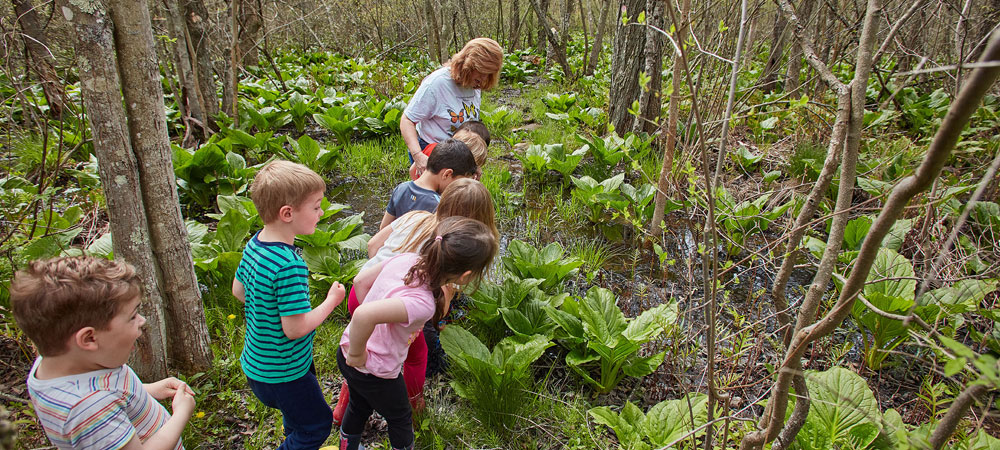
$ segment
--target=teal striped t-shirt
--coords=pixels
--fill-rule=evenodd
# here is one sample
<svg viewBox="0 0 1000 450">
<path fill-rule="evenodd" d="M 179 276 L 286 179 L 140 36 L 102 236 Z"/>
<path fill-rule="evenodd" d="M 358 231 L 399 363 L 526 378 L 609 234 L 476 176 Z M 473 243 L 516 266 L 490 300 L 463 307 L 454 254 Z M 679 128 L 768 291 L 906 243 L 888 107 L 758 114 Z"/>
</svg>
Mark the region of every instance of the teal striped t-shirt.
<svg viewBox="0 0 1000 450">
<path fill-rule="evenodd" d="M 236 272 L 236 278 L 244 285 L 246 302 L 244 307 L 247 327 L 245 335 L 244 346 L 240 359 L 242 369 L 248 378 L 263 383 L 281 383 L 298 379 L 310 369 L 313 358 L 313 339 L 315 331 L 295 340 L 288 339 L 282 330 L 281 317 L 311 312 L 308 284 L 308 268 L 294 246 L 279 242 L 262 242 L 256 234 L 244 248 L 242 259 Z"/>
</svg>

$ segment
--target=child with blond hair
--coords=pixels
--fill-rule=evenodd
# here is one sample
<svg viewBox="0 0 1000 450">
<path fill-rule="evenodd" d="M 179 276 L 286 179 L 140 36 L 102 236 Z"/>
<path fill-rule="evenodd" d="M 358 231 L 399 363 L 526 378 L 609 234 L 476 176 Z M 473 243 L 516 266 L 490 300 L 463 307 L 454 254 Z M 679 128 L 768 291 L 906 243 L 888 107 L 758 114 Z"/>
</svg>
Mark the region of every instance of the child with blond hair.
<svg viewBox="0 0 1000 450">
<path fill-rule="evenodd" d="M 477 166 L 477 171 L 474 178 L 478 180 L 482 172 L 482 168 L 486 162 L 488 154 L 488 148 L 490 144 L 490 133 L 486 127 L 481 121 L 466 121 L 462 126 L 459 127 L 452 138 L 464 142 L 468 147 L 472 153 Z M 415 162 L 410 164 L 409 173 L 412 180 L 416 180 L 421 175 Z M 423 148 L 422 153 L 429 157 L 437 145 L 436 143 L 432 143 Z"/>
<path fill-rule="evenodd" d="M 436 212 L 414 211 L 403 216 L 371 238 L 368 245 L 369 261 L 361 268 L 362 272 L 402 253 L 417 252 L 424 243 L 433 237 L 433 232 L 442 221 L 450 217 L 468 217 L 482 222 L 498 240 L 499 236 L 495 223 L 495 210 L 490 193 L 481 182 L 471 179 L 460 179 L 451 184 L 444 192 Z M 432 344 L 436 342 L 436 321 L 426 325 L 411 343 L 403 367 L 403 375 L 411 405 L 414 410 L 420 409 L 423 403 L 423 390 L 426 377 L 430 348 L 426 338 L 428 334 L 432 335 Z M 349 392 L 344 381 L 333 415 L 335 424 L 340 424 L 349 400 Z M 353 313 L 360 303 L 353 286 L 347 299 L 349 312 Z"/>
<path fill-rule="evenodd" d="M 251 197 L 264 224 L 263 229 L 251 238 L 246 246 L 233 283 L 233 295 L 244 303 L 247 326 L 240 362 L 252 391 L 263 404 L 282 411 L 285 439 L 279 449 L 317 449 L 328 439 L 332 426 L 332 412 L 317 381 L 313 359 L 313 339 L 315 330 L 344 298 L 344 286 L 335 282 L 322 303 L 313 309 L 310 302 L 307 267 L 294 245 L 295 236 L 312 234 L 323 214 L 322 202 L 326 185 L 319 175 L 301 164 L 278 160 L 265 165 L 257 174 L 250 188 Z"/>
</svg>

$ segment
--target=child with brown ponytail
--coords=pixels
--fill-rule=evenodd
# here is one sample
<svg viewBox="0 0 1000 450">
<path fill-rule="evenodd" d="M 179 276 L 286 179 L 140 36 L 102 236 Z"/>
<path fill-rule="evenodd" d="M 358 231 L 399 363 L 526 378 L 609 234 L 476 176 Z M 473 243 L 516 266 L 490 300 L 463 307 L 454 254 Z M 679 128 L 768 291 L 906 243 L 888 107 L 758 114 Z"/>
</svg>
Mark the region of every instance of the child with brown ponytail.
<svg viewBox="0 0 1000 450">
<path fill-rule="evenodd" d="M 461 217 L 450 217 L 440 222 L 435 231 L 435 237 L 422 245 L 419 253 L 402 253 L 363 271 L 355 278 L 355 291 L 361 304 L 354 312 L 351 322 L 345 330 L 337 354 L 338 365 L 347 382 L 350 398 L 341 427 L 341 450 L 358 450 L 365 423 L 374 410 L 387 420 L 390 443 L 393 449 L 412 449 L 414 439 L 407 390 L 401 371 L 410 343 L 416 338 L 426 322 L 436 323 L 447 313 L 451 300 L 469 283 L 477 284 L 491 263 L 498 250 L 498 241 L 492 229 L 477 220 Z"/>
</svg>

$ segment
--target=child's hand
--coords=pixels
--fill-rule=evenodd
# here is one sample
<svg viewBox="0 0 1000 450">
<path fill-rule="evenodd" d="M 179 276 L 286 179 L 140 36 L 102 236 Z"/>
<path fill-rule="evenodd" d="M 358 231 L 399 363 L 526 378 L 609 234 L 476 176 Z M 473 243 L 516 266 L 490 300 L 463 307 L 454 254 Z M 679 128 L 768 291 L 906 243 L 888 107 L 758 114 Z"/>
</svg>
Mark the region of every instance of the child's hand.
<svg viewBox="0 0 1000 450">
<path fill-rule="evenodd" d="M 186 420 L 189 419 L 193 412 L 195 407 L 195 399 L 186 384 L 181 388 L 176 389 L 172 402 L 172 414 L 175 416 L 182 417 Z"/>
<path fill-rule="evenodd" d="M 411 180 L 416 180 L 420 177 L 419 176 L 417 172 L 417 167 L 415 163 L 411 163 L 411 165 L 409 169 L 409 173 Z"/>
<path fill-rule="evenodd" d="M 359 368 L 364 368 L 366 364 L 367 358 L 367 348 L 360 353 L 362 354 L 355 356 L 350 354 L 350 349 L 347 355 L 345 355 L 345 360 L 348 365 L 352 367 Z"/>
<path fill-rule="evenodd" d="M 177 390 L 180 389 L 184 390 L 193 397 L 194 393 L 188 385 L 182 381 L 174 377 L 169 377 L 154 383 L 144 384 L 144 389 L 157 400 L 162 400 L 174 396 Z"/>
<path fill-rule="evenodd" d="M 332 302 L 332 306 L 335 307 L 339 305 L 343 300 L 345 296 L 345 288 L 342 284 L 338 282 L 334 282 L 329 290 L 325 301 L 328 302 Z"/>
</svg>

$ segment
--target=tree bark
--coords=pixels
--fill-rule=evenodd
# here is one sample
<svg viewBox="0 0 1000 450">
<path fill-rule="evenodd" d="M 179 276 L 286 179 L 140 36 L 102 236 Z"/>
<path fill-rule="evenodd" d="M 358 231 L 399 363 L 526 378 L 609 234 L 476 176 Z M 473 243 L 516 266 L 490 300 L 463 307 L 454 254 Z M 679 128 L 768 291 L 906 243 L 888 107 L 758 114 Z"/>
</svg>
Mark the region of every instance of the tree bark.
<svg viewBox="0 0 1000 450">
<path fill-rule="evenodd" d="M 469 37 L 466 41 L 470 40 L 478 35 L 475 30 L 472 24 L 471 17 L 469 13 L 468 6 L 468 0 L 457 0 L 460 4 L 460 8 L 468 31 L 468 37 Z"/>
<path fill-rule="evenodd" d="M 680 56 L 676 49 L 671 46 L 673 53 L 672 84 L 672 91 L 668 106 L 668 116 L 660 135 L 666 136 L 666 141 L 660 174 L 658 178 L 657 191 L 654 197 L 654 210 L 649 230 L 649 234 L 654 237 L 659 236 L 662 231 L 661 224 L 663 220 L 671 171 L 673 166 L 677 137 L 676 133 L 679 113 L 679 109 L 681 82 L 681 73 Z M 686 41 L 686 32 L 690 14 L 690 0 L 683 0 L 681 6 L 682 10 L 679 16 L 679 23 L 674 22 L 675 36 L 674 41 L 681 45 Z M 666 7 L 673 8 L 671 3 Z"/>
<path fill-rule="evenodd" d="M 513 52 L 519 48 L 520 32 L 521 28 L 520 23 L 520 15 L 519 0 L 512 0 L 511 3 L 509 33 L 508 52 Z"/>
<path fill-rule="evenodd" d="M 722 116 L 723 121 L 721 129 L 716 161 L 716 165 L 713 177 L 713 185 L 718 185 L 723 162 L 726 158 L 726 150 L 729 132 L 729 125 L 732 118 L 732 112 L 734 107 L 738 77 L 743 55 L 743 48 L 746 38 L 748 24 L 747 13 L 748 7 L 747 0 L 741 0 L 740 5 L 740 22 L 738 31 L 737 42 L 730 73 L 730 81 L 726 106 Z"/>
<path fill-rule="evenodd" d="M 180 0 L 185 19 L 187 25 L 189 48 L 192 58 L 192 67 L 196 68 L 195 73 L 204 111 L 208 118 L 214 117 L 219 111 L 219 99 L 216 84 L 214 80 L 214 69 L 211 54 L 211 27 L 207 10 L 202 0 Z M 205 126 L 214 130 L 211 118 Z"/>
<path fill-rule="evenodd" d="M 239 30 L 239 45 L 241 66 L 258 65 L 259 61 L 258 50 L 258 43 L 263 25 L 262 6 L 260 0 L 239 0 L 238 14 Z"/>
<path fill-rule="evenodd" d="M 799 79 L 802 66 L 802 52 L 797 42 L 792 42 L 789 59 L 784 91 L 792 98 L 798 97 Z M 814 1 L 804 0 L 800 2 L 798 10 L 798 16 L 803 23 L 809 25 L 813 9 Z"/>
<path fill-rule="evenodd" d="M 182 110 L 197 122 L 193 123 L 187 118 L 183 118 L 188 130 L 185 136 L 190 136 L 182 141 L 182 145 L 186 147 L 193 145 L 195 140 L 207 140 L 206 119 L 191 63 L 191 58 L 188 50 L 188 46 L 186 25 L 176 0 L 162 0 L 167 14 L 167 26 L 171 37 L 173 41 L 170 46 L 174 54 L 175 63 L 179 84 L 181 88 L 181 95 L 178 101 L 182 106 Z"/>
<path fill-rule="evenodd" d="M 594 42 L 592 47 L 589 61 L 584 73 L 586 75 L 593 75 L 599 60 L 603 47 L 603 40 L 607 26 L 607 18 L 612 0 L 601 0 L 602 5 L 599 15 L 599 19 L 596 28 Z"/>
<path fill-rule="evenodd" d="M 426 17 L 426 21 L 428 40 L 428 50 L 432 59 L 440 63 L 444 62 L 442 55 L 441 41 L 439 32 L 440 28 L 437 19 L 437 15 L 434 10 L 431 0 L 425 0 L 424 5 Z"/>
<path fill-rule="evenodd" d="M 661 92 L 662 79 L 661 75 L 662 69 L 662 41 L 659 29 L 663 28 L 664 1 L 652 0 L 653 6 L 648 8 L 646 19 L 647 26 L 646 30 L 644 54 L 645 59 L 644 66 L 644 72 L 649 79 L 647 86 L 640 93 L 640 115 L 636 117 L 633 129 L 636 133 L 640 132 L 653 133 L 659 126 L 659 117 L 662 109 Z"/>
<path fill-rule="evenodd" d="M 962 391 L 949 408 L 947 412 L 933 431 L 931 436 L 929 442 L 934 450 L 941 449 L 954 432 L 962 418 L 964 418 L 967 412 L 975 403 L 978 400 L 991 390 L 987 380 L 979 380 L 981 384 L 971 384 Z"/>
<path fill-rule="evenodd" d="M 637 17 L 646 7 L 646 0 L 621 0 L 621 4 L 612 58 L 609 111 L 609 121 L 620 134 L 630 130 L 633 120 L 628 111 L 632 107 L 632 103 L 638 100 L 640 92 L 638 81 L 638 74 L 643 62 L 642 53 L 645 43 L 645 28 L 634 24 Z M 627 24 L 623 24 L 621 14 L 626 14 L 629 20 Z"/>
<path fill-rule="evenodd" d="M 50 116 L 57 119 L 66 107 L 66 98 L 63 84 L 55 69 L 55 61 L 48 47 L 48 39 L 35 8 L 30 0 L 12 0 L 18 24 L 26 38 L 22 39 L 29 56 L 30 66 L 38 77 L 48 104 Z"/>
<path fill-rule="evenodd" d="M 129 119 L 128 126 L 134 155 L 138 165 L 139 179 L 153 253 L 161 288 L 166 300 L 168 357 L 172 365 L 188 373 L 203 371 L 210 367 L 212 358 L 208 332 L 185 225 L 181 214 L 172 163 L 172 157 L 166 125 L 162 89 L 155 50 L 149 11 L 145 4 L 135 5 L 129 0 L 110 0 L 110 6 L 124 98 Z"/>
<path fill-rule="evenodd" d="M 233 119 L 233 127 L 239 127 L 240 119 L 238 112 L 238 73 L 241 66 L 239 57 L 241 47 L 239 37 L 239 17 L 241 13 L 240 6 L 241 2 L 233 0 L 230 4 L 230 37 L 228 58 L 220 58 L 220 62 L 223 67 L 221 73 L 226 75 L 223 84 L 222 110 Z"/>
<path fill-rule="evenodd" d="M 560 51 L 563 56 L 567 55 L 568 43 L 570 39 L 570 33 L 571 19 L 573 14 L 574 0 L 564 0 L 559 37 L 559 41 Z M 571 74 L 567 73 L 568 77 Z"/>
<path fill-rule="evenodd" d="M 911 199 L 928 188 L 939 175 L 967 122 L 1000 74 L 1000 67 L 992 66 L 975 69 L 955 100 L 934 137 L 923 161 L 913 174 L 897 183 L 865 237 L 849 277 L 844 283 L 836 303 L 821 320 L 798 331 L 793 338 L 786 352 L 782 366 L 778 371 L 769 402 L 769 412 L 762 421 L 765 431 L 749 433 L 742 443 L 742 448 L 759 448 L 779 431 L 785 414 L 789 384 L 797 373 L 794 369 L 800 365 L 801 359 L 809 344 L 833 332 L 851 312 L 856 298 L 865 283 L 882 241 Z M 876 0 L 870 0 L 860 41 L 856 76 L 852 84 L 852 122 L 863 113 L 853 106 L 864 101 L 864 93 L 868 72 L 863 64 L 871 61 L 871 46 L 874 36 L 874 13 L 879 8 Z M 993 37 L 983 56 L 983 62 L 1000 61 L 1000 33 Z M 846 159 L 852 149 L 848 149 L 844 165 L 857 163 Z M 803 44 L 803 50 L 808 56 L 809 48 Z M 782 8 L 786 10 L 787 2 L 782 1 Z M 838 207 L 837 213 L 844 214 Z"/>
<path fill-rule="evenodd" d="M 981 19 L 980 25 L 975 35 L 976 42 L 985 41 L 989 41 L 989 36 L 991 32 L 1000 22 L 1000 0 L 990 0 L 988 5 L 984 6 L 985 10 Z M 969 60 L 977 60 L 985 47 L 985 42 L 981 45 L 978 45 L 970 50 Z"/>
<path fill-rule="evenodd" d="M 99 161 L 99 173 L 106 198 L 115 256 L 132 264 L 141 278 L 144 299 L 139 310 L 147 319 L 146 328 L 136 344 L 137 349 L 130 358 L 129 364 L 141 378 L 154 380 L 165 377 L 167 372 L 163 309 L 164 300 L 158 288 L 143 205 L 136 161 L 132 153 L 123 105 L 112 37 L 112 23 L 102 2 L 98 0 L 59 0 L 58 4 L 66 20 L 74 26 L 76 33 L 75 49 L 80 66 L 81 91 L 93 137 L 94 148 Z"/>
<path fill-rule="evenodd" d="M 773 92 L 777 87 L 778 68 L 783 54 L 785 35 L 784 31 L 787 23 L 784 15 L 778 12 L 772 32 L 772 36 L 770 41 L 772 44 L 766 65 L 760 82 L 759 81 L 760 89 L 764 92 Z M 810 0 L 800 0 L 808 2 Z"/>
<path fill-rule="evenodd" d="M 548 52 L 547 34 L 546 25 L 545 14 L 547 14 L 550 0 L 529 0 L 536 13 L 537 25 L 538 26 L 535 50 L 541 54 L 546 66 L 547 66 Z M 534 4 L 536 1 L 542 12 L 540 16 L 538 12 L 539 8 L 536 8 Z"/>
<path fill-rule="evenodd" d="M 539 19 L 540 28 L 546 36 L 549 44 L 547 52 L 548 56 L 554 56 L 563 70 L 564 75 L 567 79 L 571 78 L 573 74 L 568 62 L 565 51 L 565 46 L 559 42 L 557 37 L 549 25 L 539 0 L 531 0 L 532 5 Z"/>
</svg>

